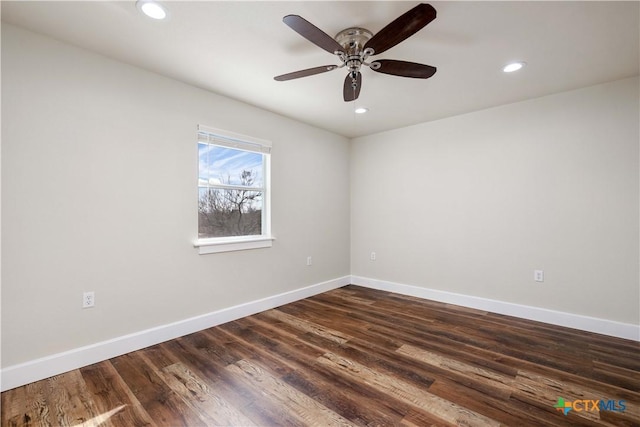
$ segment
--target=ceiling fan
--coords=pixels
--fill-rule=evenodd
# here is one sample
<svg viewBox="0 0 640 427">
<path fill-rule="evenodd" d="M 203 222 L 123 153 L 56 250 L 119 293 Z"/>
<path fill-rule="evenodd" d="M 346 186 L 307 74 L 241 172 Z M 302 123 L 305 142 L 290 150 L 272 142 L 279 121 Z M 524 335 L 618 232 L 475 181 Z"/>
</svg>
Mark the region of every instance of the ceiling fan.
<svg viewBox="0 0 640 427">
<path fill-rule="evenodd" d="M 369 30 L 358 27 L 352 27 L 342 30 L 333 38 L 303 18 L 297 15 L 288 15 L 283 18 L 283 22 L 306 39 L 323 49 L 337 56 L 341 60 L 341 65 L 326 65 L 285 74 L 274 77 L 275 81 L 285 81 L 322 73 L 345 67 L 348 71 L 343 88 L 343 95 L 345 103 L 358 98 L 362 84 L 361 66 L 365 65 L 376 72 L 405 77 L 426 79 L 434 75 L 436 71 L 436 67 L 406 61 L 381 59 L 366 62 L 370 56 L 380 54 L 403 41 L 414 34 L 436 18 L 436 11 L 431 5 L 422 3 L 418 5 L 394 20 L 375 35 Z"/>
</svg>

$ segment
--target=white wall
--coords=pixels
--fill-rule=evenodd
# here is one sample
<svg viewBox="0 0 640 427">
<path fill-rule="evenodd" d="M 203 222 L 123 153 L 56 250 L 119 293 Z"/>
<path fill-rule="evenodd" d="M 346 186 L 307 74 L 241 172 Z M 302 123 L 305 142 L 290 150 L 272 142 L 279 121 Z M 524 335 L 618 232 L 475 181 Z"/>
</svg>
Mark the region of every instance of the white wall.
<svg viewBox="0 0 640 427">
<path fill-rule="evenodd" d="M 349 271 L 349 207 L 348 139 L 157 75 L 2 23 L 2 367 L 9 366 L 348 275 Z M 272 248 L 201 256 L 192 245 L 197 235 L 197 123 L 272 141 L 272 230 L 277 239 Z M 96 292 L 96 308 L 81 310 L 81 294 L 89 289 Z M 306 267 L 306 256 L 313 255 L 313 266 Z"/>
<path fill-rule="evenodd" d="M 640 324 L 639 265 L 639 78 L 632 78 L 355 139 L 351 147 L 351 275 L 604 319 L 636 325 Z M 539 284 L 533 281 L 533 269 L 544 269 L 545 281 Z M 378 253 L 375 262 L 368 259 L 371 251 Z"/>
</svg>

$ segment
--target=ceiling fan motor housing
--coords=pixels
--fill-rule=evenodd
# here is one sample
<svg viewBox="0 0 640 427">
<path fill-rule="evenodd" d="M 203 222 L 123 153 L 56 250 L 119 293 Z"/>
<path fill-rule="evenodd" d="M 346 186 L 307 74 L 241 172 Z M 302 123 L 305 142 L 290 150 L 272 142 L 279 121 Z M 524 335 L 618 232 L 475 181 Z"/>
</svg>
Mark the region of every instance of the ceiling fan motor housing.
<svg viewBox="0 0 640 427">
<path fill-rule="evenodd" d="M 352 27 L 341 31 L 335 36 L 335 40 L 343 47 L 348 55 L 359 55 L 367 41 L 373 36 L 372 32 L 366 29 L 358 27 Z"/>
<path fill-rule="evenodd" d="M 362 64 L 363 64 L 365 57 L 363 50 L 366 43 L 373 35 L 372 31 L 359 27 L 350 27 L 339 32 L 335 37 L 336 42 L 342 46 L 345 52 L 345 55 L 340 55 L 345 65 L 355 80 L 355 73 L 359 71 Z"/>
</svg>

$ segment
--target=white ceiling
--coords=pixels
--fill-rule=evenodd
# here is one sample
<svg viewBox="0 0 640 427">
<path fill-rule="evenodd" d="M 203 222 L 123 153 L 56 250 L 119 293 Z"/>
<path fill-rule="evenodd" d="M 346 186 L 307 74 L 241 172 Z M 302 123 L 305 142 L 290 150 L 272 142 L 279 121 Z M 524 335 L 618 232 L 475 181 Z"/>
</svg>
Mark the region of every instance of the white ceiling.
<svg viewBox="0 0 640 427">
<path fill-rule="evenodd" d="M 640 74 L 640 2 L 482 2 L 430 2 L 437 11 L 437 18 L 414 36 L 375 58 L 407 60 L 438 67 L 436 75 L 426 80 L 404 78 L 376 73 L 364 67 L 361 97 L 353 104 L 342 101 L 342 86 L 346 73 L 345 68 L 283 83 L 274 81 L 273 76 L 322 65 L 338 64 L 337 58 L 309 42 L 283 23 L 281 18 L 288 14 L 298 14 L 332 36 L 347 27 L 360 26 L 376 32 L 419 2 L 379 1 L 330 2 L 164 1 L 171 17 L 165 21 L 154 21 L 140 14 L 133 1 L 98 2 L 94 1 L 1 1 L 2 20 L 202 88 L 350 137 L 360 136 Z M 517 73 L 505 74 L 500 70 L 503 65 L 514 60 L 527 61 L 527 67 Z M 353 111 L 356 105 L 369 107 L 369 113 L 356 116 Z"/>
</svg>

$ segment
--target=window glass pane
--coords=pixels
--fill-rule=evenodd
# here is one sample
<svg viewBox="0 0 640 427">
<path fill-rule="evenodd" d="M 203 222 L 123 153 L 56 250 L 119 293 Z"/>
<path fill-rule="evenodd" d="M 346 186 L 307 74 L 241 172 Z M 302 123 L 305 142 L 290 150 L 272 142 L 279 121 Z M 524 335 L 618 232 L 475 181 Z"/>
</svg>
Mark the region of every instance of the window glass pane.
<svg viewBox="0 0 640 427">
<path fill-rule="evenodd" d="M 199 157 L 199 186 L 222 184 L 247 186 L 260 188 L 264 186 L 263 167 L 263 154 L 224 147 L 203 143 L 198 143 Z"/>
<path fill-rule="evenodd" d="M 199 187 L 199 205 L 198 214 L 199 238 L 206 238 L 230 236 L 261 235 L 262 231 L 262 215 L 263 201 L 261 192 L 246 190 L 236 190 Z"/>
</svg>

